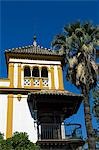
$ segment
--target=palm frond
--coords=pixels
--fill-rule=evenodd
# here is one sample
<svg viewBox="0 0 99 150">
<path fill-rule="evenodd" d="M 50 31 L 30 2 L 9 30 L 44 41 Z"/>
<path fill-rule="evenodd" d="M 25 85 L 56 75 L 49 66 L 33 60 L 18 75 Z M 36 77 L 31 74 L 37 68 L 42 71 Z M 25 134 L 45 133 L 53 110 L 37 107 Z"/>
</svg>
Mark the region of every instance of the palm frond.
<svg viewBox="0 0 99 150">
<path fill-rule="evenodd" d="M 96 84 L 97 78 L 97 66 L 94 61 L 95 55 L 96 54 L 95 50 L 95 46 L 99 45 L 99 27 L 93 26 L 92 23 L 89 22 L 81 23 L 79 21 L 65 26 L 64 29 L 64 33 L 56 36 L 56 37 L 53 42 L 53 46 L 54 46 L 60 50 L 64 51 L 64 58 L 68 64 L 67 77 L 68 81 L 69 80 L 77 86 L 83 88 L 83 85 L 85 85 L 89 87 L 89 89 L 93 88 Z"/>
<path fill-rule="evenodd" d="M 80 28 L 80 21 L 75 21 L 77 22 L 67 25 L 64 26 L 64 31 L 67 35 L 71 36 L 73 32 L 76 32 L 74 31 L 78 28 Z"/>
<path fill-rule="evenodd" d="M 65 45 L 66 39 L 64 35 L 57 35 L 54 39 L 52 43 L 51 42 L 52 47 L 57 47 L 57 45 Z"/>
<path fill-rule="evenodd" d="M 93 26 L 91 22 L 87 21 L 86 22 L 82 24 L 82 27 L 85 31 L 87 33 L 90 35 L 93 28 Z"/>
</svg>

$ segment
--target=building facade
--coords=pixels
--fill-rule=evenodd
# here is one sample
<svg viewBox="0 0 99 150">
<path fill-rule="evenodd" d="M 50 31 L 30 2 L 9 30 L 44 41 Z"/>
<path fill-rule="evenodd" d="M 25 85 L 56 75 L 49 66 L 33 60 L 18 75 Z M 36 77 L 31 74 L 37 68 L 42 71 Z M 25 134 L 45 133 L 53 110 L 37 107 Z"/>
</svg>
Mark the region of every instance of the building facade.
<svg viewBox="0 0 99 150">
<path fill-rule="evenodd" d="M 8 78 L 4 79 L 0 79 L 0 132 L 5 134 L 4 135 L 6 139 L 12 136 L 14 132 L 18 131 L 19 132 L 27 132 L 31 141 L 35 143 L 37 142 L 40 146 L 42 150 L 56 149 L 61 150 L 68 149 L 72 149 L 72 148 L 76 149 L 83 145 L 83 142 L 81 134 L 81 124 L 64 124 L 64 120 L 69 117 L 76 113 L 82 101 L 82 96 L 72 93 L 68 91 L 64 90 L 63 77 L 63 73 L 62 69 L 64 61 L 63 53 L 58 53 L 52 50 L 38 46 L 34 38 L 33 45 L 22 47 L 10 49 L 5 51 L 6 61 L 8 74 Z"/>
</svg>

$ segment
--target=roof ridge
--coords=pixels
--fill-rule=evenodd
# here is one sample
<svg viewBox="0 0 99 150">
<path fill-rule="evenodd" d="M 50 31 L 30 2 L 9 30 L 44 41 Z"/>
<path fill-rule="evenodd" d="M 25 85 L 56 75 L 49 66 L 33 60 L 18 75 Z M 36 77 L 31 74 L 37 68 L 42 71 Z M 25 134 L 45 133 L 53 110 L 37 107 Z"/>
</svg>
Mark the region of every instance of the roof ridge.
<svg viewBox="0 0 99 150">
<path fill-rule="evenodd" d="M 21 46 L 13 48 L 6 49 L 5 51 L 11 51 L 21 49 L 32 48 L 33 47 L 38 48 L 44 50 L 46 50 L 54 52 L 55 51 L 49 48 L 44 47 L 39 45 L 36 46 L 32 45 L 24 45 L 26 46 Z"/>
<path fill-rule="evenodd" d="M 58 52 L 53 49 L 49 48 L 44 47 L 46 48 L 42 47 L 44 46 L 36 45 L 37 46 L 31 45 L 28 45 L 24 46 L 20 46 L 16 48 L 11 48 L 4 51 L 8 53 L 19 54 L 28 54 L 32 55 L 31 54 L 38 55 L 42 55 L 57 56 L 63 56 L 63 54 L 61 53 L 56 53 Z"/>
</svg>

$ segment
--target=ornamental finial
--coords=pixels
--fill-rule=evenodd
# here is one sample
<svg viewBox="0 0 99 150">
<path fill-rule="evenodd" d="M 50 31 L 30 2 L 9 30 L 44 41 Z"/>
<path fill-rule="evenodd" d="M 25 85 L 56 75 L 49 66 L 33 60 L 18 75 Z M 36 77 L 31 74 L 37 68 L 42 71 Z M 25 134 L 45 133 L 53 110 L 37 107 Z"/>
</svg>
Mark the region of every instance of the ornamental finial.
<svg viewBox="0 0 99 150">
<path fill-rule="evenodd" d="M 35 35 L 34 37 L 33 40 L 34 38 L 33 45 L 34 46 L 36 47 L 37 46 L 36 37 Z"/>
</svg>

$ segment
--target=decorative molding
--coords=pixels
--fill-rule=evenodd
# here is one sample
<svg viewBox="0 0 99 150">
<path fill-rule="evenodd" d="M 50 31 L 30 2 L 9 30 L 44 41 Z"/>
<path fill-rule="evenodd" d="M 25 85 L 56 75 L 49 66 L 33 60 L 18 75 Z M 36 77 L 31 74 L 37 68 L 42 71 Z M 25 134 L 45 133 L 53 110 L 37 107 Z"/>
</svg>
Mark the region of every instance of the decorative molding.
<svg viewBox="0 0 99 150">
<path fill-rule="evenodd" d="M 57 65 L 61 64 L 61 61 L 57 61 L 57 60 L 54 61 L 50 60 L 52 61 L 42 60 L 36 60 L 22 59 L 17 59 L 11 58 L 10 57 L 9 62 L 19 63 L 23 63 L 26 67 L 27 66 L 30 64 L 37 65 L 35 64 L 48 65 Z"/>
<path fill-rule="evenodd" d="M 17 97 L 18 101 L 21 101 L 22 96 L 20 95 L 22 94 L 18 94 Z"/>
</svg>

